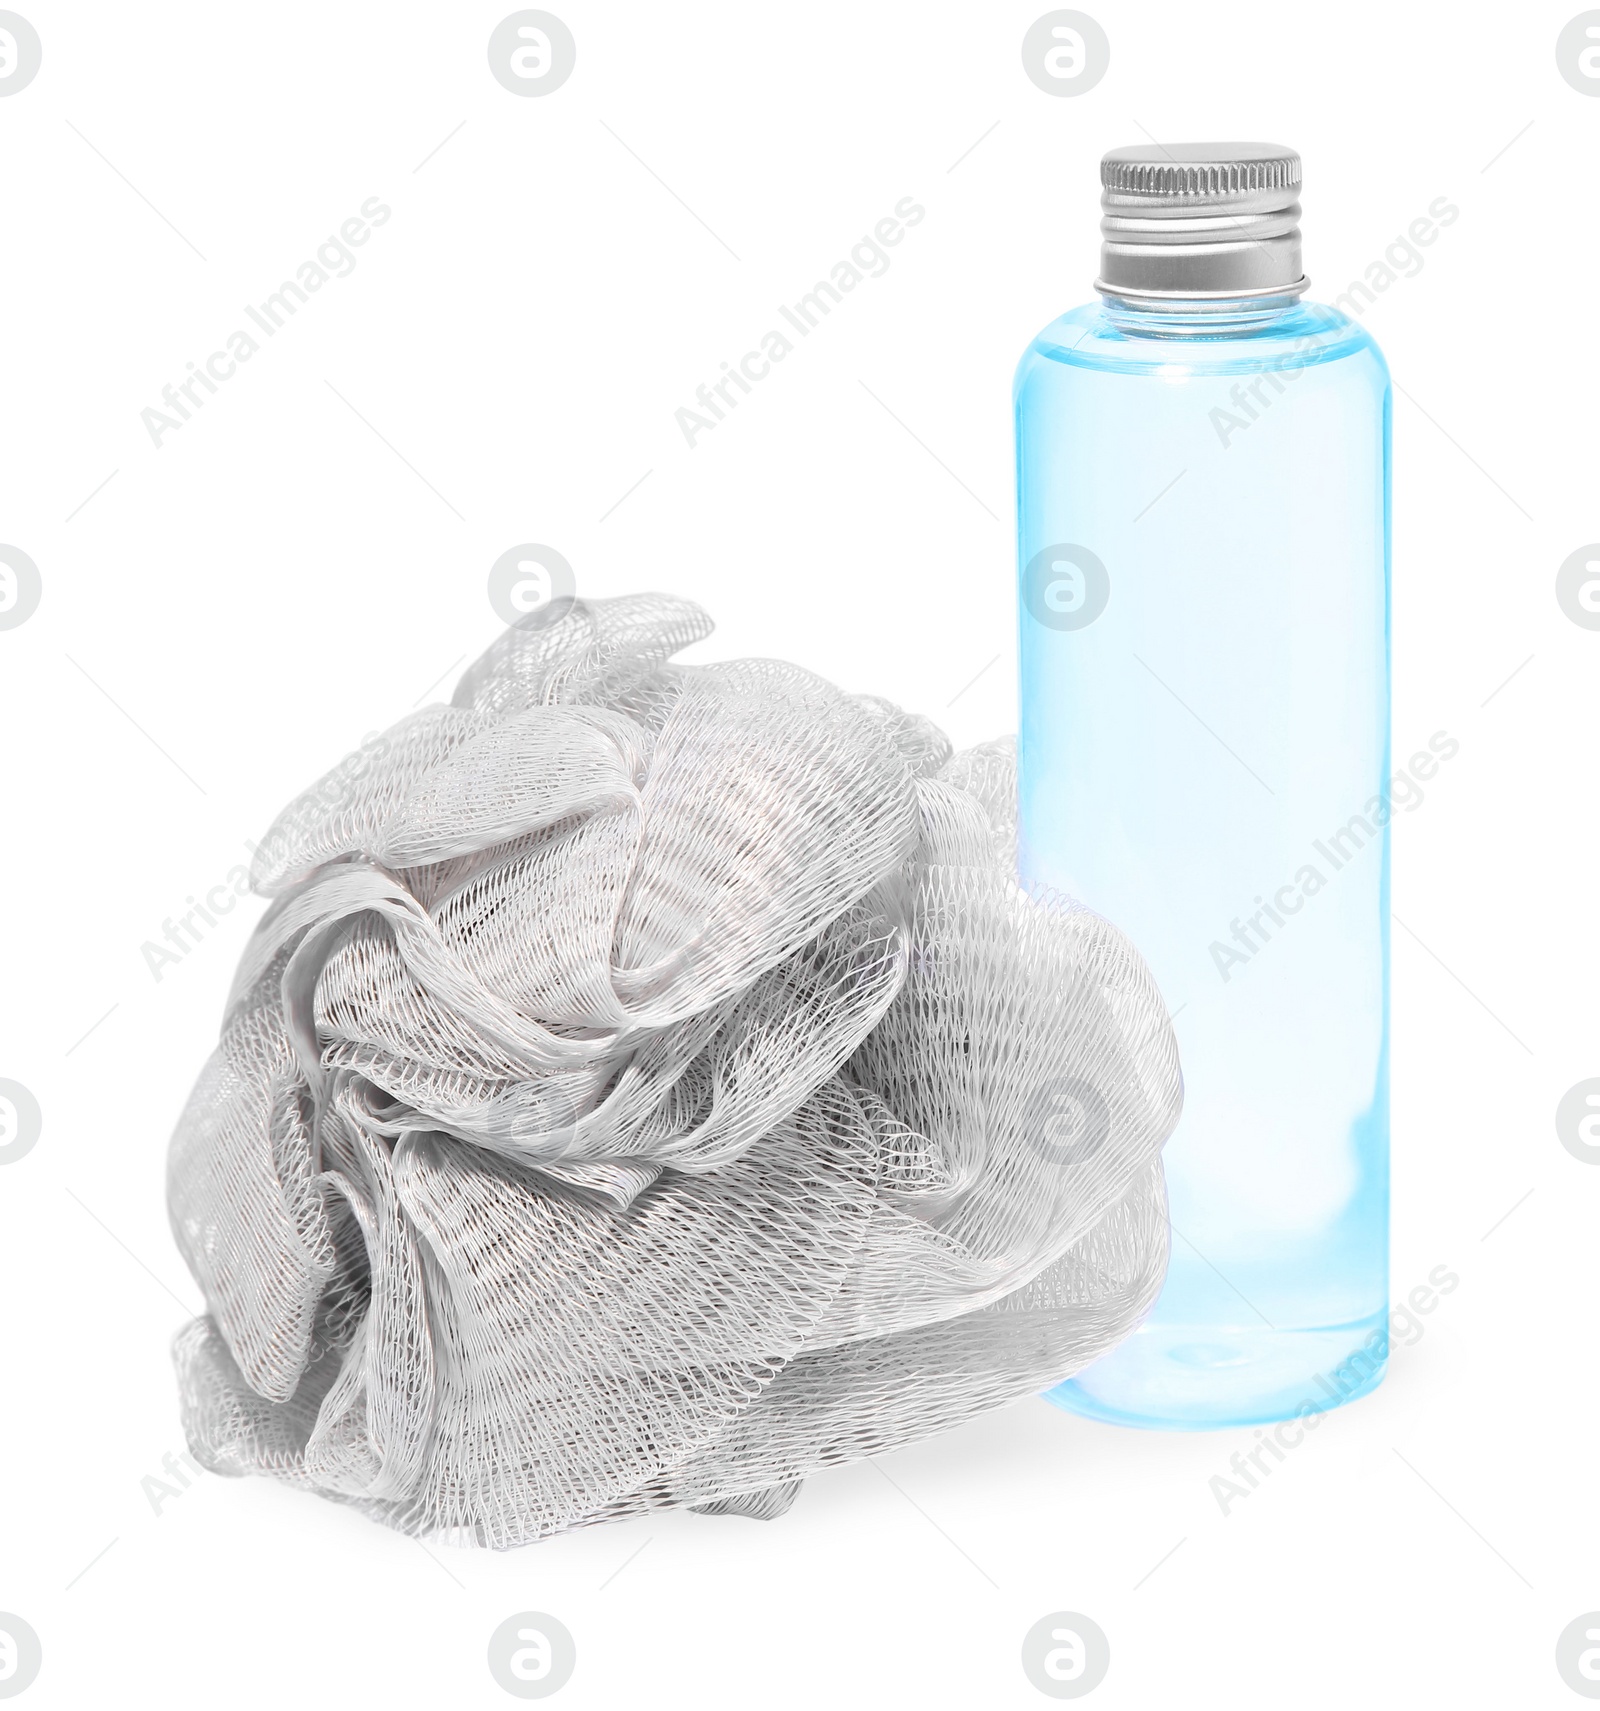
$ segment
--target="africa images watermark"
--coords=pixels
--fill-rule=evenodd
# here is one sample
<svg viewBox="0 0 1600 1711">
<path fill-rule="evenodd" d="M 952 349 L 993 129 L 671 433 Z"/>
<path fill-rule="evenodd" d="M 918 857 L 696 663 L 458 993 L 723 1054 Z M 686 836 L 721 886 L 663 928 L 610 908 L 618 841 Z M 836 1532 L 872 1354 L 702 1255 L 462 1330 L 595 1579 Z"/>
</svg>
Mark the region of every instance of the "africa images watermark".
<svg viewBox="0 0 1600 1711">
<path fill-rule="evenodd" d="M 375 195 L 362 202 L 358 214 L 344 221 L 337 234 L 327 237 L 312 257 L 300 265 L 294 279 L 286 279 L 258 305 L 244 305 L 244 313 L 264 338 L 273 338 L 330 279 L 348 277 L 358 263 L 354 250 L 368 242 L 374 230 L 389 222 L 392 210 Z M 252 331 L 241 328 L 228 335 L 225 348 L 212 352 L 201 365 L 189 361 L 187 377 L 164 387 L 161 395 L 164 408 L 146 407 L 140 417 L 156 449 L 161 450 L 164 436 L 186 425 L 207 400 L 262 348 Z"/>
<path fill-rule="evenodd" d="M 252 895 L 252 875 L 248 862 L 233 865 L 218 882 L 200 896 L 188 895 L 186 912 L 162 922 L 162 942 L 146 940 L 139 951 L 154 981 L 159 984 L 168 968 L 177 966 L 204 942 L 223 917 L 232 913 L 240 899 Z M 299 795 L 283 814 L 303 820 L 326 817 L 353 800 L 357 787 L 390 752 L 391 742 L 388 734 L 372 732 L 321 779 Z M 244 839 L 244 849 L 253 861 L 259 850 L 255 840 Z"/>
<path fill-rule="evenodd" d="M 820 279 L 791 306 L 780 304 L 777 312 L 799 338 L 807 337 L 863 280 L 882 277 L 892 265 L 888 250 L 903 242 L 907 230 L 921 223 L 926 210 L 909 195 L 896 202 L 892 214 L 876 222 L 871 235 L 863 235 L 844 258 L 833 266 L 828 279 Z M 739 394 L 748 395 L 796 346 L 786 332 L 774 327 L 760 337 L 759 348 L 747 351 L 734 366 L 724 360 L 720 377 L 696 389 L 697 408 L 680 407 L 674 417 L 690 450 L 695 449 L 698 437 L 718 426 L 739 403 Z"/>
<path fill-rule="evenodd" d="M 160 1473 L 145 1475 L 140 1482 L 141 1490 L 156 1518 L 162 1517 L 164 1505 L 176 1500 L 186 1493 L 194 1483 L 196 1476 L 204 1476 L 207 1471 L 188 1450 L 174 1453 L 169 1451 L 163 1458 Z"/>
<path fill-rule="evenodd" d="M 1420 251 L 1437 242 L 1440 230 L 1452 226 L 1459 217 L 1459 208 L 1441 194 L 1429 204 L 1426 214 L 1411 221 L 1404 236 L 1397 235 L 1385 249 L 1382 256 L 1368 265 L 1361 280 L 1352 281 L 1344 293 L 1332 299 L 1332 307 L 1354 319 L 1359 319 L 1379 296 L 1402 278 L 1412 278 L 1422 271 L 1426 259 Z"/>
<path fill-rule="evenodd" d="M 1441 231 L 1459 219 L 1459 208 L 1441 194 L 1430 203 L 1426 214 L 1410 222 L 1405 235 L 1397 235 L 1378 258 L 1330 304 L 1334 312 L 1357 322 L 1382 293 L 1404 278 L 1412 278 L 1422 271 L 1426 260 L 1421 251 L 1436 242 Z M 1212 407 L 1208 417 L 1225 451 L 1236 435 L 1249 429 L 1316 361 L 1324 334 L 1321 330 L 1297 337 L 1283 354 L 1263 364 L 1253 381 L 1236 383 L 1229 392 L 1232 408 Z"/>
<path fill-rule="evenodd" d="M 162 942 L 146 940 L 140 947 L 141 955 L 155 982 L 160 984 L 167 968 L 176 966 L 204 941 L 210 930 L 218 926 L 220 917 L 231 914 L 240 899 L 251 894 L 250 866 L 241 862 L 228 870 L 221 881 L 205 892 L 203 898 L 191 894 L 186 898 L 187 910 L 174 921 L 170 916 L 162 922 Z M 247 844 L 247 849 L 253 854 L 255 845 Z"/>
<path fill-rule="evenodd" d="M 1388 1358 L 1391 1340 L 1406 1348 L 1416 1346 L 1426 1332 L 1421 1318 L 1435 1311 L 1441 1299 L 1459 1287 L 1459 1275 L 1442 1263 L 1430 1270 L 1427 1283 L 1411 1289 L 1404 1304 L 1392 1308 L 1385 1323 L 1370 1333 L 1365 1340 L 1329 1373 L 1315 1375 L 1315 1390 L 1307 1395 L 1292 1415 L 1270 1428 L 1255 1428 L 1256 1445 L 1249 1452 L 1235 1451 L 1229 1463 L 1231 1477 L 1213 1474 L 1208 1485 L 1226 1519 L 1237 1502 L 1252 1495 L 1269 1475 L 1319 1426 L 1325 1414 L 1362 1390 Z"/>
<path fill-rule="evenodd" d="M 1230 981 L 1235 969 L 1246 964 L 1273 939 L 1272 925 L 1281 929 L 1354 858 L 1377 840 L 1379 832 L 1393 820 L 1397 808 L 1411 813 L 1426 799 L 1422 785 L 1436 777 L 1440 764 L 1455 757 L 1460 747 L 1457 739 L 1442 730 L 1431 735 L 1427 751 L 1419 751 L 1392 777 L 1386 790 L 1373 797 L 1362 811 L 1323 838 L 1313 839 L 1311 848 L 1319 860 L 1308 860 L 1268 898 L 1256 895 L 1256 913 L 1230 921 L 1232 943 L 1213 941 L 1208 949 L 1223 983 Z"/>
</svg>

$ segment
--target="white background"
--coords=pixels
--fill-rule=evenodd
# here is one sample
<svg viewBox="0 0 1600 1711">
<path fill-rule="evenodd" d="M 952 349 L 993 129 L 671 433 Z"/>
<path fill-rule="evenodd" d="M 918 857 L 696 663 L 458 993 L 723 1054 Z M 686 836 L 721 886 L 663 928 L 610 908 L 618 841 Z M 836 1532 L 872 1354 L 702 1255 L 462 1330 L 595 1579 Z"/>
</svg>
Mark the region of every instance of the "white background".
<svg viewBox="0 0 1600 1711">
<path fill-rule="evenodd" d="M 497 5 L 64 6 L 21 0 L 45 47 L 37 81 L 0 107 L 3 538 L 38 562 L 43 603 L 0 642 L 5 888 L 0 1070 L 37 1094 L 44 1138 L 0 1175 L 0 1604 L 39 1630 L 45 1665 L 26 1705 L 509 1704 L 484 1664 L 488 1633 L 516 1610 L 551 1611 L 577 1636 L 578 1670 L 556 1704 L 1032 1706 L 1020 1639 L 1048 1611 L 1084 1611 L 1111 1639 L 1098 1706 L 1575 1705 L 1553 1664 L 1558 1632 L 1600 1602 L 1594 1428 L 1599 1177 L 1557 1142 L 1557 1099 L 1600 1068 L 1594 868 L 1598 634 L 1564 617 L 1553 592 L 1559 562 L 1600 535 L 1593 334 L 1599 108 L 1558 76 L 1554 47 L 1569 6 L 1090 4 L 1111 40 L 1110 72 L 1092 92 L 1052 99 L 1023 76 L 1019 43 L 1041 4 L 553 5 L 577 39 L 576 73 L 548 98 L 517 99 L 487 71 Z M 162 1155 L 258 905 L 242 906 L 157 982 L 140 948 L 236 865 L 285 800 L 366 735 L 449 687 L 499 627 L 484 594 L 489 563 L 521 540 L 556 546 L 590 595 L 667 588 L 704 602 L 721 627 L 698 658 L 774 652 L 932 715 L 962 744 L 1014 728 L 1010 371 L 1031 334 L 1092 292 L 1103 149 L 1223 135 L 1287 141 L 1305 157 L 1304 238 L 1315 298 L 1335 296 L 1442 194 L 1461 216 L 1366 315 L 1395 373 L 1395 755 L 1445 728 L 1462 747 L 1395 833 L 1394 1292 L 1447 1265 L 1461 1278 L 1373 1396 L 1334 1416 L 1226 1518 L 1207 1485 L 1251 1434 L 1163 1435 L 1103 1428 L 1031 1401 L 880 1462 L 817 1476 L 778 1523 L 665 1514 L 497 1556 L 421 1546 L 308 1495 L 205 1475 L 155 1514 L 141 1482 L 182 1446 L 167 1344 L 199 1301 L 164 1226 Z M 906 195 L 928 210 L 892 258 L 691 452 L 672 418 Z M 139 418 L 372 195 L 394 210 L 357 259 L 157 450 Z"/>
</svg>

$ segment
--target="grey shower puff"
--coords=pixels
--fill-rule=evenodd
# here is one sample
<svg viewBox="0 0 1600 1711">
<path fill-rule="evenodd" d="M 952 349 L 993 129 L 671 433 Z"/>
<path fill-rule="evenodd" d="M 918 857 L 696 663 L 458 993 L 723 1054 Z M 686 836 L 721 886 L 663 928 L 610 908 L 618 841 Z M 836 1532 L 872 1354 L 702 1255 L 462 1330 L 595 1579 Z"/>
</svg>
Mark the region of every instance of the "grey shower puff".
<svg viewBox="0 0 1600 1711">
<path fill-rule="evenodd" d="M 221 1033 L 171 1143 L 168 1199 L 176 1239 L 209 1307 L 175 1345 L 185 1424 L 194 1454 L 216 1472 L 269 1474 L 354 1505 L 407 1533 L 503 1547 L 663 1506 L 774 1516 L 815 1469 L 890 1450 L 1060 1380 L 1127 1334 L 1159 1288 L 1168 1240 L 1159 1150 L 1177 1118 L 1181 1090 L 1170 1024 L 1143 963 L 1114 928 L 1082 908 L 1027 898 L 1012 879 L 1013 758 L 1004 744 L 957 755 L 929 722 L 776 661 L 674 666 L 673 655 L 712 627 L 691 603 L 657 595 L 571 605 L 508 630 L 464 676 L 452 703 L 412 713 L 286 808 L 258 849 L 253 884 L 272 900 L 242 960 Z"/>
</svg>

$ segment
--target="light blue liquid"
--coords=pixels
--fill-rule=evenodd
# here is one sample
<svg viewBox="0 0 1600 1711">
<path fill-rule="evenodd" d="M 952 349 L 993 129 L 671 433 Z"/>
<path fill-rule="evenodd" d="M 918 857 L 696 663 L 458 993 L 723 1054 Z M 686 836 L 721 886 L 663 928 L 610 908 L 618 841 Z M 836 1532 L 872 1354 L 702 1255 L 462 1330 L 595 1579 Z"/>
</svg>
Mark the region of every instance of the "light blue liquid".
<svg viewBox="0 0 1600 1711">
<path fill-rule="evenodd" d="M 1183 1429 L 1269 1421 L 1353 1399 L 1380 1381 L 1387 1351 L 1389 824 L 1389 383 L 1383 358 L 1364 330 L 1330 308 L 1279 301 L 1155 315 L 1109 301 L 1065 314 L 1033 340 L 1016 374 L 1020 609 L 1019 867 L 1023 883 L 1074 895 L 1121 927 L 1149 963 L 1173 1015 L 1185 1077 L 1185 1110 L 1165 1152 L 1173 1236 L 1169 1277 L 1149 1320 L 1120 1347 L 1048 1394 L 1063 1407 L 1112 1422 Z"/>
</svg>

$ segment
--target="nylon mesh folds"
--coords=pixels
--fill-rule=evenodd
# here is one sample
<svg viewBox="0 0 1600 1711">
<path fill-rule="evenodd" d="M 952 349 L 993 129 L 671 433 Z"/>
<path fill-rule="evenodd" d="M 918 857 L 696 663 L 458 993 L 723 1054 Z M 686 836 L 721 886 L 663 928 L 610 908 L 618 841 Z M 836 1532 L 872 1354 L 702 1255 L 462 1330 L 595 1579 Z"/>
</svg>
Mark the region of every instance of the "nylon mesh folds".
<svg viewBox="0 0 1600 1711">
<path fill-rule="evenodd" d="M 1013 879 L 1014 759 L 1001 743 L 958 754 L 931 723 L 777 661 L 674 665 L 712 626 L 695 605 L 654 595 L 565 605 L 509 629 L 464 676 L 451 703 L 417 711 L 347 759 L 283 811 L 257 852 L 252 882 L 271 901 L 239 967 L 220 1037 L 175 1132 L 168 1165 L 171 1226 L 209 1308 L 175 1343 L 185 1431 L 205 1466 L 301 1484 L 414 1535 L 501 1547 L 664 1506 L 773 1516 L 813 1470 L 893 1449 L 1059 1380 L 1125 1336 L 1155 1297 L 1168 1240 L 1159 1154 L 1182 1097 L 1171 1027 L 1146 968 L 1116 929 L 1083 908 L 1025 896 Z"/>
</svg>

